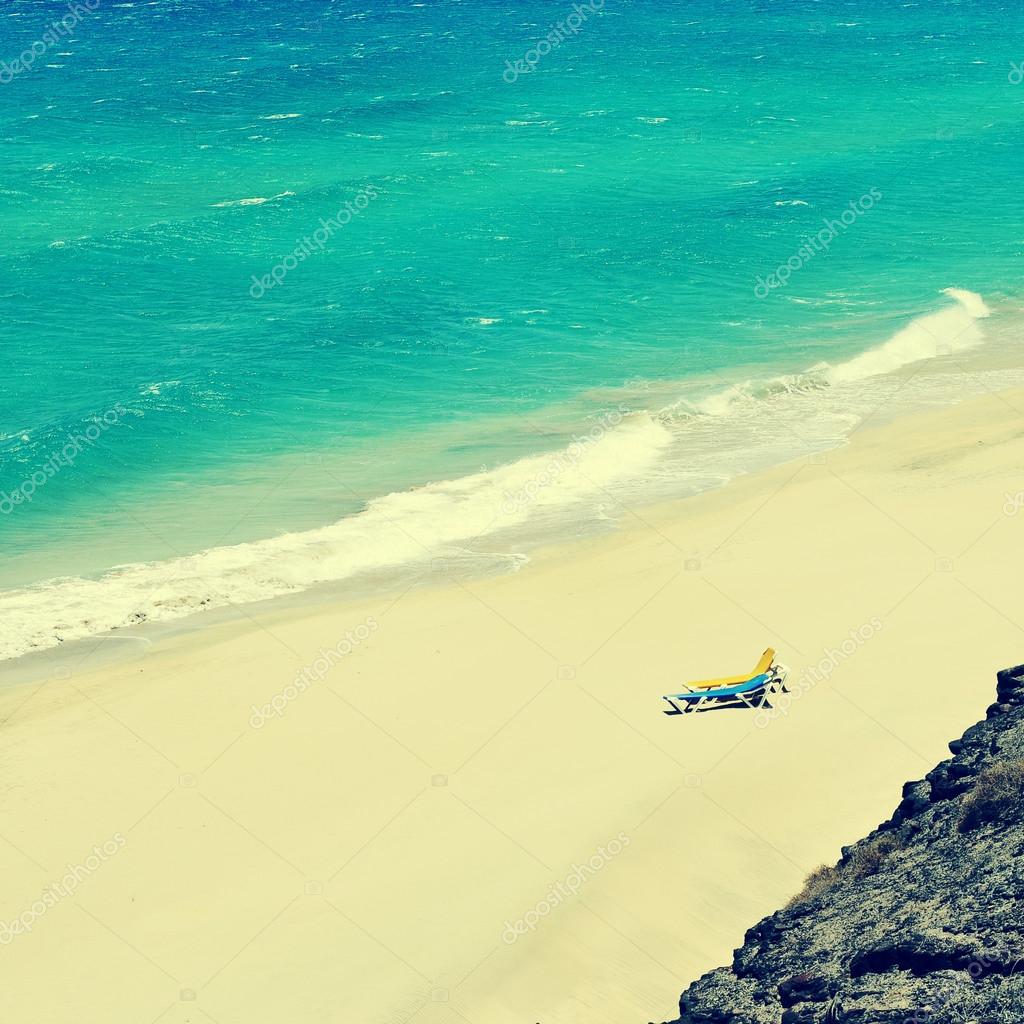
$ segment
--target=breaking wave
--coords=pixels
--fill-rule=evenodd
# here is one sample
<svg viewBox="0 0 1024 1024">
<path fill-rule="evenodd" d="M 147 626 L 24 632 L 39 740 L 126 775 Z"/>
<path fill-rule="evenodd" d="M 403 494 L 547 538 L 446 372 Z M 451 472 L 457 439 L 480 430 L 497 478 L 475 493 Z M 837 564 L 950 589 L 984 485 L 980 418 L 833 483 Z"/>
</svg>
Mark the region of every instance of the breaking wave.
<svg viewBox="0 0 1024 1024">
<path fill-rule="evenodd" d="M 780 376 L 761 381 L 746 381 L 715 393 L 694 404 L 694 411 L 711 415 L 721 415 L 730 412 L 737 401 L 766 400 L 778 395 L 816 391 L 840 384 L 849 384 L 897 371 L 918 362 L 976 347 L 985 339 L 978 321 L 992 315 L 982 297 L 978 293 L 956 288 L 947 288 L 942 291 L 956 303 L 949 308 L 918 317 L 883 343 L 841 363 L 819 363 L 800 373 Z"/>
</svg>

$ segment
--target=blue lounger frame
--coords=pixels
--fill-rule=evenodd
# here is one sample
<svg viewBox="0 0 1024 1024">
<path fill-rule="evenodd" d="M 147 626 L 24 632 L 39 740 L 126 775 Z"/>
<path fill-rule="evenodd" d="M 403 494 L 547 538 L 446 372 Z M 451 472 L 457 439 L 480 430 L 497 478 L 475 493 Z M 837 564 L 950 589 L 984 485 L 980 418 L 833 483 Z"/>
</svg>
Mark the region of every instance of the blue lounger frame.
<svg viewBox="0 0 1024 1024">
<path fill-rule="evenodd" d="M 785 687 L 785 671 L 781 666 L 773 665 L 769 671 L 736 685 L 714 689 L 705 689 L 663 696 L 663 700 L 669 703 L 670 709 L 662 712 L 667 715 L 677 715 L 733 707 L 759 708 L 765 705 L 769 696 L 775 692 L 788 692 Z"/>
</svg>

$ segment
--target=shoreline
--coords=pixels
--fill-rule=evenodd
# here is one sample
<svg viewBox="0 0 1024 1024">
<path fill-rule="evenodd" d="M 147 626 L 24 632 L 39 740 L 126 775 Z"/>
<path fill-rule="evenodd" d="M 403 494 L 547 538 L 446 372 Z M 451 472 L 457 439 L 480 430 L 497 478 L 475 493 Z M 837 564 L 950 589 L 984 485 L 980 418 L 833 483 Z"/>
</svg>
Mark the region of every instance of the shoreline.
<svg viewBox="0 0 1024 1024">
<path fill-rule="evenodd" d="M 387 474 L 371 488 L 366 464 L 358 461 L 354 479 L 341 455 L 332 460 L 317 451 L 266 462 L 252 479 L 250 491 L 234 494 L 246 515 L 233 508 L 229 519 L 200 503 L 187 519 L 206 522 L 204 543 L 180 526 L 179 497 L 157 496 L 147 511 L 123 509 L 125 548 L 117 549 L 110 531 L 91 537 L 88 530 L 68 548 L 61 539 L 43 543 L 33 562 L 47 577 L 0 590 L 0 615 L 13 626 L 0 645 L 5 661 L 79 640 L 120 633 L 134 623 L 158 624 L 158 629 L 200 612 L 285 599 L 333 600 L 353 591 L 360 595 L 418 583 L 424 575 L 467 580 L 512 570 L 527 554 L 555 543 L 607 532 L 620 506 L 650 506 L 691 497 L 804 456 L 841 447 L 879 409 L 896 418 L 1005 386 L 1024 385 L 1024 367 L 999 371 L 1015 321 L 1012 314 L 991 316 L 980 295 L 947 288 L 953 306 L 917 317 L 885 341 L 841 362 L 811 366 L 800 372 L 727 376 L 714 372 L 685 381 L 657 382 L 585 393 L 548 409 L 542 425 L 510 415 L 477 424 L 485 433 L 473 444 L 452 427 L 438 426 L 424 449 L 426 458 L 446 436 L 459 464 L 430 477 L 421 467 L 416 485 L 390 490 Z M 289 500 L 300 519 L 276 519 L 262 507 L 267 496 L 312 464 L 317 469 Z M 160 551 L 137 549 L 142 534 Z M 16 552 L 11 564 L 24 567 L 26 554 Z M 498 462 L 479 465 L 489 452 Z"/>
<path fill-rule="evenodd" d="M 11 944 L 13 1012 L 39 1007 L 39 964 L 79 951 L 84 997 L 115 1021 L 155 1015 L 187 989 L 217 1020 L 331 1019 L 339 1004 L 365 1019 L 473 1020 L 569 1022 L 667 1019 L 688 981 L 727 959 L 746 927 L 798 891 L 807 873 L 875 825 L 898 797 L 900 785 L 943 758 L 947 739 L 976 717 L 991 686 L 991 665 L 1019 663 L 1020 634 L 1013 609 L 1022 560 L 1005 498 L 1024 489 L 1024 391 L 1014 390 L 859 430 L 845 447 L 735 479 L 719 489 L 633 511 L 617 532 L 538 550 L 521 572 L 312 607 L 246 606 L 248 622 L 182 629 L 137 658 L 0 692 L 9 750 L 7 887 L 0 918 L 9 922 L 61 868 L 118 832 L 127 842 L 64 904 Z M 743 670 L 769 643 L 807 687 L 767 723 L 742 714 L 665 718 L 659 697 L 681 681 Z M 254 728 L 252 708 L 273 710 Z"/>
<path fill-rule="evenodd" d="M 460 574 L 438 567 L 445 559 L 432 559 L 424 569 L 411 565 L 377 577 L 330 580 L 297 591 L 195 611 L 182 618 L 158 619 L 120 628 L 0 660 L 0 689 L 63 676 L 67 666 L 89 661 L 91 670 L 145 658 L 153 647 L 183 638 L 199 638 L 230 633 L 234 624 L 244 630 L 251 613 L 276 619 L 308 616 L 330 606 L 365 605 L 411 591 L 467 585 L 518 573 L 534 564 L 583 550 L 591 543 L 599 545 L 629 531 L 639 521 L 670 519 L 694 501 L 729 488 L 739 493 L 747 482 L 756 490 L 762 480 L 791 466 L 821 464 L 831 454 L 848 449 L 852 438 L 864 431 L 869 435 L 904 421 L 936 415 L 935 409 L 919 407 L 894 413 L 883 405 L 837 444 L 822 451 L 795 455 L 770 465 L 743 472 L 694 493 L 643 502 L 636 509 L 622 505 L 620 516 L 608 525 L 581 522 L 579 536 L 563 535 L 526 544 L 524 552 L 503 554 L 490 550 L 473 553 L 474 567 Z M 1015 382 L 997 392 L 1024 396 L 1024 388 Z M 985 399 L 985 395 L 973 394 L 948 409 Z M 540 454 L 539 459 L 558 459 L 563 452 Z M 510 560 L 522 567 L 510 570 L 501 565 Z M 488 561 L 494 567 L 488 572 L 483 567 Z M 259 543 L 275 541 L 273 535 Z"/>
</svg>

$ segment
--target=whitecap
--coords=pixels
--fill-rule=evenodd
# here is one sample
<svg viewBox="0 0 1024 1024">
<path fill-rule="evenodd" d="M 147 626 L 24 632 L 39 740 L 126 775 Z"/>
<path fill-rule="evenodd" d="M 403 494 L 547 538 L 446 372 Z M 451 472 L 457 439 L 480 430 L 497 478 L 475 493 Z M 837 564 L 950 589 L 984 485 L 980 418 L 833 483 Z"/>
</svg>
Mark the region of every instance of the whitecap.
<svg viewBox="0 0 1024 1024">
<path fill-rule="evenodd" d="M 235 200 L 223 201 L 212 205 L 213 208 L 224 208 L 240 206 L 258 206 L 279 199 L 295 195 L 295 191 L 285 191 L 270 197 L 252 197 Z"/>
<path fill-rule="evenodd" d="M 270 201 L 269 197 L 251 197 L 237 200 L 225 201 L 211 205 L 215 208 L 222 208 L 240 206 L 250 206 L 261 205 Z"/>
<path fill-rule="evenodd" d="M 143 395 L 161 395 L 164 389 L 180 386 L 181 380 L 156 381 L 140 387 L 139 393 Z"/>
</svg>

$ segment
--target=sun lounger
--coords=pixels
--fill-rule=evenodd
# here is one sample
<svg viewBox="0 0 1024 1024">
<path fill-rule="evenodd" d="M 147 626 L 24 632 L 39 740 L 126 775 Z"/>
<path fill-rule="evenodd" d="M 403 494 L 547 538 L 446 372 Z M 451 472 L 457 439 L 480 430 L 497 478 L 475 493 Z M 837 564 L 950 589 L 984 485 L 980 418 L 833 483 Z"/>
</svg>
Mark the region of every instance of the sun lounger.
<svg viewBox="0 0 1024 1024">
<path fill-rule="evenodd" d="M 675 715 L 727 708 L 759 708 L 766 705 L 771 694 L 777 692 L 787 692 L 785 687 L 786 669 L 774 662 L 775 651 L 768 648 L 751 674 L 724 678 L 717 680 L 691 684 L 686 688 L 686 692 L 663 696 L 671 707 L 663 712 L 667 715 Z"/>
</svg>

